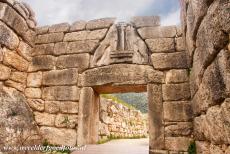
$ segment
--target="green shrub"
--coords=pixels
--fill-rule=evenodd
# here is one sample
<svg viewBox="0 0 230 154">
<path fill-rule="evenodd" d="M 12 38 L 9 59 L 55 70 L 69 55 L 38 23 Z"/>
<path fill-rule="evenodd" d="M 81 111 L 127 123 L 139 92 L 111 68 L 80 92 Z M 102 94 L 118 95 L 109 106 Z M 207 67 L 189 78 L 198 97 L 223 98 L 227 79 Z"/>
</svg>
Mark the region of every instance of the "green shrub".
<svg viewBox="0 0 230 154">
<path fill-rule="evenodd" d="M 196 145 L 194 140 L 193 142 L 191 142 L 188 149 L 188 153 L 191 154 L 197 154 L 196 151 Z"/>
</svg>

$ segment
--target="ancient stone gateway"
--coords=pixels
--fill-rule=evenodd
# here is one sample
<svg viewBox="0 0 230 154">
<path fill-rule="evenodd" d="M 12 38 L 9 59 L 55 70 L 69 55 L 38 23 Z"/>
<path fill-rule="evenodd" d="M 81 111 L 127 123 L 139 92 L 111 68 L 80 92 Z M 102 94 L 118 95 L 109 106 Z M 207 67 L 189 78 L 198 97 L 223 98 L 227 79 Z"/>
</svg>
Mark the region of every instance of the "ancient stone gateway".
<svg viewBox="0 0 230 154">
<path fill-rule="evenodd" d="M 188 1 L 182 0 L 182 28 L 178 26 L 160 26 L 160 20 L 158 16 L 148 17 L 135 17 L 128 23 L 116 23 L 114 18 L 107 18 L 86 22 L 82 21 L 71 24 L 64 23 L 50 26 L 37 27 L 33 12 L 28 5 L 11 0 L 0 0 L 0 105 L 0 146 L 9 145 L 31 145 L 40 143 L 45 139 L 52 144 L 60 145 L 95 144 L 98 139 L 99 94 L 122 92 L 148 92 L 150 149 L 151 154 L 180 152 L 185 154 L 190 144 L 195 141 L 198 153 L 223 154 L 230 153 L 230 124 L 229 120 L 230 112 L 229 106 L 230 90 L 230 64 L 229 60 L 230 54 L 229 37 L 230 29 L 229 4 L 228 0 L 205 1 L 192 0 Z"/>
</svg>

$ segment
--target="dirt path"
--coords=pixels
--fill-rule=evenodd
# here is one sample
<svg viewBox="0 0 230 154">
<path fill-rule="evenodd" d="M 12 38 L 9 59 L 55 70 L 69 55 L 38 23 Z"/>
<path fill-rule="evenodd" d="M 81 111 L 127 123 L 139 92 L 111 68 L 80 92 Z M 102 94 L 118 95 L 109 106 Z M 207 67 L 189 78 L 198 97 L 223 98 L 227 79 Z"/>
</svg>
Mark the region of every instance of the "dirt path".
<svg viewBox="0 0 230 154">
<path fill-rule="evenodd" d="M 89 145 L 86 147 L 86 151 L 76 151 L 71 154 L 148 154 L 149 146 L 149 140 L 147 139 L 123 139 L 121 140 L 114 140 L 104 144 L 96 145 Z"/>
</svg>

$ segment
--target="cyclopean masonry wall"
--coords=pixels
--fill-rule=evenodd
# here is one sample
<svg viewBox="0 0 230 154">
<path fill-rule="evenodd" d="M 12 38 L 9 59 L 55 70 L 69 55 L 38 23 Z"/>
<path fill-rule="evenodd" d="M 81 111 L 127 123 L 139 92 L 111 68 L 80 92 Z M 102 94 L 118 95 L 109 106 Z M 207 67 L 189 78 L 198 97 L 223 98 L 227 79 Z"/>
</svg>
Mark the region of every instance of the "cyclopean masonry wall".
<svg viewBox="0 0 230 154">
<path fill-rule="evenodd" d="M 191 64 L 191 70 L 190 74 L 192 103 L 194 114 L 194 137 L 196 142 L 198 153 L 210 153 L 212 154 L 217 153 L 219 154 L 230 153 L 230 123 L 229 119 L 230 115 L 229 111 L 230 99 L 230 47 L 229 43 L 230 35 L 230 5 L 229 0 L 204 0 L 202 1 L 194 0 L 182 2 L 183 16 L 183 31 L 185 35 L 189 60 Z"/>
<path fill-rule="evenodd" d="M 37 126 L 33 118 L 33 115 L 27 103 L 26 96 L 25 98 L 27 79 L 27 73 L 30 61 L 33 59 L 30 54 L 33 49 L 34 45 L 35 31 L 36 22 L 34 18 L 34 13 L 27 4 L 11 1 L 5 0 L 1 0 L 0 3 L 0 107 L 0 147 L 2 150 L 3 146 L 23 146 L 33 144 L 37 144 L 41 143 L 39 131 Z"/>
<path fill-rule="evenodd" d="M 135 138 L 146 137 L 148 136 L 147 131 L 148 131 L 146 126 L 147 120 L 147 118 L 139 111 L 134 109 L 130 109 L 127 107 L 123 105 L 109 99 L 101 98 L 100 102 L 99 111 L 100 111 L 99 116 L 100 120 L 99 125 L 99 140 L 104 140 L 112 138 Z"/>
<path fill-rule="evenodd" d="M 160 26 L 158 17 L 134 17 L 130 23 L 114 23 L 116 19 L 108 18 L 86 22 L 82 21 L 71 24 L 61 24 L 37 28 L 35 41 L 33 40 L 35 24 L 33 12 L 26 5 L 9 0 L 0 0 L 0 41 L 1 45 L 0 56 L 0 80 L 2 106 L 1 111 L 1 143 L 6 143 L 15 134 L 18 124 L 28 135 L 41 133 L 40 137 L 47 139 L 50 143 L 70 145 L 96 143 L 98 139 L 99 113 L 99 94 L 104 93 L 127 92 L 148 92 L 149 114 L 150 153 L 156 153 L 179 152 L 186 153 L 188 147 L 194 136 L 199 153 L 206 151 L 213 153 L 229 153 L 229 106 L 229 2 L 225 0 L 208 1 L 188 0 L 182 1 L 183 25 L 181 29 L 175 26 Z M 33 113 L 36 125 L 33 124 Z M 37 133 L 37 125 L 39 129 Z"/>
</svg>

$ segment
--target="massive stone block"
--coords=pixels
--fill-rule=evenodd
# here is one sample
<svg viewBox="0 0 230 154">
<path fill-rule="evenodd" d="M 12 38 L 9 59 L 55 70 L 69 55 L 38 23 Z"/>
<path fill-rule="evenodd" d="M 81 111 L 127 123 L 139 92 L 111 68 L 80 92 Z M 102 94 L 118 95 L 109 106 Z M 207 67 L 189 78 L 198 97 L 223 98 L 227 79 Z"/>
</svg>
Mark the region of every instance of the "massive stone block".
<svg viewBox="0 0 230 154">
<path fill-rule="evenodd" d="M 189 77 L 188 74 L 189 76 L 189 71 L 185 69 L 181 69 L 177 70 L 179 69 L 173 69 L 175 70 L 170 70 L 167 72 L 166 73 L 166 84 L 173 83 L 180 83 L 187 82 L 189 81 Z"/>
<path fill-rule="evenodd" d="M 27 74 L 28 73 L 23 72 L 13 71 L 11 74 L 10 79 L 17 82 L 24 84 L 26 84 Z"/>
<path fill-rule="evenodd" d="M 160 17 L 158 16 L 135 16 L 137 17 L 133 17 L 131 20 L 131 23 L 133 23 L 135 27 L 139 28 L 142 27 L 151 27 L 160 26 Z"/>
<path fill-rule="evenodd" d="M 176 52 L 174 53 L 156 53 L 152 54 L 151 59 L 152 59 L 153 67 L 156 69 L 162 70 L 177 69 L 183 69 L 188 68 L 188 66 L 185 52 Z"/>
<path fill-rule="evenodd" d="M 20 41 L 19 45 L 17 50 L 18 54 L 28 61 L 31 61 L 32 60 L 32 56 L 31 58 L 32 55 L 32 52 L 33 48 L 29 45 L 26 43 L 22 41 Z"/>
<path fill-rule="evenodd" d="M 166 149 L 174 151 L 187 151 L 189 146 L 192 141 L 192 139 L 191 138 L 183 137 L 166 137 L 165 140 Z"/>
<path fill-rule="evenodd" d="M 45 100 L 56 101 L 54 100 L 67 101 L 75 101 L 79 100 L 79 89 L 75 86 L 55 86 L 51 87 L 45 87 L 42 92 L 42 98 Z"/>
<path fill-rule="evenodd" d="M 10 49 L 16 49 L 19 43 L 19 40 L 16 34 L 2 22 L 0 20 L 0 44 L 4 45 L 5 46 Z"/>
<path fill-rule="evenodd" d="M 176 26 L 159 26 L 157 27 L 145 27 L 138 29 L 138 31 L 140 35 L 143 39 L 147 39 L 162 38 L 172 38 L 176 36 Z"/>
<path fill-rule="evenodd" d="M 58 32 L 60 33 L 54 33 L 39 35 L 36 37 L 35 43 L 38 44 L 44 44 L 51 43 L 62 42 L 64 37 L 64 33 L 62 32 Z"/>
<path fill-rule="evenodd" d="M 10 78 L 11 70 L 10 68 L 5 66 L 1 64 L 0 65 L 0 80 L 6 80 Z"/>
<path fill-rule="evenodd" d="M 87 21 L 86 28 L 86 29 L 93 30 L 97 29 L 101 29 L 108 28 L 113 25 L 116 19 L 117 18 L 103 18 L 101 19 L 92 20 L 88 22 Z"/>
<path fill-rule="evenodd" d="M 41 89 L 39 88 L 26 88 L 25 90 L 25 94 L 27 98 L 30 98 L 37 99 L 41 98 L 42 94 Z"/>
<path fill-rule="evenodd" d="M 75 146 L 76 144 L 77 139 L 77 135 L 76 130 L 72 129 L 57 128 L 51 127 L 41 127 L 40 130 L 45 139 L 47 139 L 49 143 L 52 143 L 56 145 L 60 145 Z"/>
<path fill-rule="evenodd" d="M 36 45 L 31 55 L 33 56 L 46 55 L 53 55 L 54 53 L 54 43 L 52 43 L 48 44 Z"/>
<path fill-rule="evenodd" d="M 27 99 L 27 101 L 29 105 L 33 110 L 42 112 L 43 110 L 44 112 L 44 106 L 45 108 L 44 104 L 45 104 L 43 100 L 39 99 Z"/>
<path fill-rule="evenodd" d="M 33 73 L 29 73 L 27 77 L 27 86 L 30 87 L 40 87 L 42 84 L 42 72 L 37 72 Z"/>
<path fill-rule="evenodd" d="M 192 134 L 193 130 L 193 123 L 191 122 L 179 122 L 177 123 L 173 122 L 169 123 L 171 122 L 167 123 L 166 122 L 165 131 L 165 136 L 168 137 L 184 136 L 190 136 Z"/>
<path fill-rule="evenodd" d="M 110 84 L 115 86 L 118 85 L 141 85 L 153 82 L 158 83 L 162 83 L 164 80 L 164 75 L 162 72 L 153 70 L 152 67 L 144 65 L 137 65 L 119 64 L 115 64 L 117 65 L 112 65 L 99 68 L 91 69 L 84 72 L 80 77 L 79 85 L 82 86 L 94 86 L 105 85 Z"/>
<path fill-rule="evenodd" d="M 64 70 L 55 70 L 47 72 L 44 72 L 43 74 L 42 85 L 49 86 L 67 85 L 72 85 L 77 84 L 78 78 L 78 70 L 76 69 L 66 69 Z"/>
<path fill-rule="evenodd" d="M 61 69 L 70 68 L 78 68 L 79 72 L 81 72 L 87 69 L 88 68 L 89 68 L 90 59 L 90 55 L 88 54 L 77 54 L 75 55 L 66 55 L 58 57 L 57 62 L 56 64 L 57 68 Z"/>
<path fill-rule="evenodd" d="M 56 60 L 57 59 L 53 56 L 46 55 L 42 56 L 39 56 L 33 57 L 32 62 L 29 67 L 28 71 L 31 72 L 39 71 L 43 70 L 44 71 L 49 70 L 53 70 L 55 66 Z"/>
<path fill-rule="evenodd" d="M 78 120 L 78 116 L 76 115 L 62 114 L 58 114 L 55 119 L 55 126 L 59 128 L 75 128 L 77 125 Z"/>
<path fill-rule="evenodd" d="M 87 29 L 86 28 L 86 26 L 87 22 L 85 21 L 79 20 L 81 21 L 77 21 L 72 24 L 70 28 L 71 33 L 72 32 L 75 31 L 79 31 Z"/>
<path fill-rule="evenodd" d="M 38 112 L 34 112 L 35 118 L 36 123 L 40 126 L 54 126 L 54 124 L 56 116 L 55 114 L 42 113 Z"/>
<path fill-rule="evenodd" d="M 49 27 L 49 32 L 52 33 L 63 32 L 67 32 L 69 30 L 70 26 L 68 23 L 62 23 L 60 24 L 56 24 Z"/>
<path fill-rule="evenodd" d="M 149 125 L 150 143 L 150 149 L 163 149 L 165 148 L 164 135 L 163 110 L 162 90 L 162 89 L 161 85 L 157 85 L 151 84 L 149 85 L 148 86 L 148 104 L 149 112 L 148 110 L 149 116 L 148 114 L 149 120 Z"/>
<path fill-rule="evenodd" d="M 96 48 L 99 44 L 99 41 L 97 40 L 86 40 L 84 41 L 80 41 L 70 42 L 67 47 L 66 49 L 66 53 L 68 54 L 75 53 L 93 53 Z"/>
<path fill-rule="evenodd" d="M 175 40 L 172 38 L 160 38 L 156 39 L 147 39 L 146 42 L 148 45 L 148 46 L 152 52 L 152 53 L 161 52 L 171 52 L 175 51 Z"/>
<path fill-rule="evenodd" d="M 163 109 L 164 107 L 164 119 L 167 123 L 168 121 L 171 122 L 182 122 L 191 121 L 193 117 L 192 107 L 191 106 L 190 102 L 186 102 L 182 101 L 180 102 L 164 102 Z"/>
<path fill-rule="evenodd" d="M 163 99 L 166 101 L 172 101 L 185 100 L 189 100 L 190 98 L 190 90 L 189 85 L 188 83 L 185 83 L 181 84 L 164 84 L 163 87 Z"/>
</svg>

